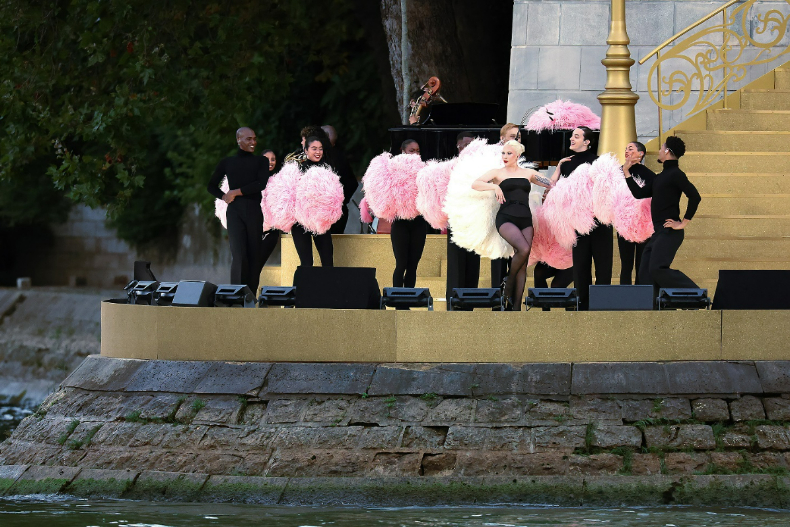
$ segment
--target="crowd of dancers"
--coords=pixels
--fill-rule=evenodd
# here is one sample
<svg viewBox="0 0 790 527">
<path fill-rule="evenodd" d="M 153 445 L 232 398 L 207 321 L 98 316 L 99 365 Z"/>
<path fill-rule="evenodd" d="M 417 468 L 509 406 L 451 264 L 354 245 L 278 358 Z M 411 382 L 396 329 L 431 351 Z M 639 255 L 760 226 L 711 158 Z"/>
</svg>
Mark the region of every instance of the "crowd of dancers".
<svg viewBox="0 0 790 527">
<path fill-rule="evenodd" d="M 465 132 L 457 136 L 458 155 L 450 160 L 422 162 L 418 142 L 407 139 L 396 156 L 386 152 L 372 159 L 361 181 L 365 197 L 359 205 L 362 221 L 388 223 L 395 262 L 392 284 L 396 287 L 415 287 L 418 267 L 428 232 L 447 232 L 447 289 L 478 286 L 481 256 L 491 258 L 492 287 L 502 287 L 507 309 L 520 310 L 529 266 L 534 265 L 535 287 L 567 287 L 574 282 L 582 309 L 588 309 L 588 290 L 595 270 L 595 284 L 611 285 L 615 229 L 621 261 L 620 284 L 632 284 L 632 272 L 636 268 L 636 283 L 664 287 L 697 287 L 685 274 L 670 267 L 701 199 L 698 192 L 679 167 L 678 160 L 686 152 L 682 139 L 671 135 L 657 152 L 664 169 L 657 175 L 644 165 L 645 145 L 635 141 L 625 145 L 625 163 L 621 165 L 613 154 L 597 155 L 596 132 L 584 125 L 573 130 L 569 146 L 571 155 L 561 160 L 550 178 L 524 160 L 518 125 L 510 123 L 501 128 L 499 144 L 490 144 Z M 348 204 L 358 185 L 337 143 L 334 128 L 306 127 L 302 132 L 302 145 L 275 174 L 276 157 L 269 149 L 255 156 L 255 132 L 245 127 L 237 131 L 238 154 L 220 161 L 207 187 L 217 199 L 217 215 L 228 229 L 231 251 L 231 283 L 245 284 L 257 291 L 260 271 L 273 250 L 281 232 L 290 232 L 302 266 L 313 266 L 312 243 L 316 246 L 323 267 L 333 266 L 332 232 L 343 232 L 348 216 Z M 687 210 L 680 216 L 680 194 L 688 198 Z"/>
</svg>

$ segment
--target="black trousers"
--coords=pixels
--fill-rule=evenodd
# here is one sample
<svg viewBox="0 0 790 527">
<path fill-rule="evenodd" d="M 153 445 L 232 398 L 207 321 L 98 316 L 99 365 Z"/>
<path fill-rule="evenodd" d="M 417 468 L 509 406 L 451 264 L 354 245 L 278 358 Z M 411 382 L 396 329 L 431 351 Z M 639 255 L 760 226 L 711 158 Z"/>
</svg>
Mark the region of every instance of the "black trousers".
<svg viewBox="0 0 790 527">
<path fill-rule="evenodd" d="M 638 271 L 641 263 L 643 251 L 647 242 L 637 243 L 629 241 L 622 237 L 618 234 L 617 238 L 618 244 L 618 249 L 621 263 L 620 280 L 620 285 L 632 285 L 632 274 L 634 270 Z"/>
<path fill-rule="evenodd" d="M 600 285 L 611 285 L 613 262 L 613 239 L 614 235 L 612 226 L 597 224 L 589 234 L 578 236 L 576 245 L 572 249 L 573 269 L 573 278 L 579 299 L 579 310 L 587 310 L 589 306 L 589 287 L 592 283 L 592 265 L 595 264 L 595 284 Z"/>
<path fill-rule="evenodd" d="M 312 241 L 314 241 L 319 255 L 322 267 L 333 267 L 333 245 L 330 231 L 320 235 L 315 235 L 304 229 L 301 225 L 297 223 L 292 227 L 291 232 L 296 251 L 299 257 L 301 266 L 311 267 L 313 264 Z"/>
<path fill-rule="evenodd" d="M 511 260 L 513 260 L 510 258 L 491 259 L 491 288 L 500 288 L 505 277 L 508 276 Z"/>
<path fill-rule="evenodd" d="M 684 230 L 676 230 L 669 228 L 661 228 L 649 239 L 644 249 L 637 277 L 637 283 L 641 285 L 654 285 L 654 297 L 657 297 L 660 288 L 698 288 L 696 284 L 682 272 L 670 268 L 676 254 L 684 239 Z"/>
<path fill-rule="evenodd" d="M 447 279 L 446 284 L 447 310 L 452 311 L 453 309 L 449 301 L 453 288 L 478 288 L 480 269 L 480 256 L 473 252 L 462 248 L 458 246 L 451 241 L 451 233 L 448 228 L 447 237 Z"/>
<path fill-rule="evenodd" d="M 573 267 L 566 269 L 556 269 L 543 262 L 538 262 L 534 268 L 534 283 L 536 288 L 549 288 L 548 279 L 553 277 L 551 288 L 567 288 L 573 281 Z"/>
<path fill-rule="evenodd" d="M 226 215 L 227 219 L 227 227 L 231 252 L 231 261 L 230 284 L 246 284 L 256 296 L 263 264 L 261 257 L 261 249 L 263 233 L 263 215 L 259 201 L 237 197 L 228 206 Z"/>
<path fill-rule="evenodd" d="M 417 268 L 424 249 L 429 224 L 420 215 L 418 217 L 410 220 L 397 219 L 392 222 L 390 235 L 395 261 L 395 269 L 393 275 L 393 287 L 403 287 L 414 288 L 416 283 Z"/>
<path fill-rule="evenodd" d="M 332 234 L 343 234 L 348 221 L 349 213 L 348 207 L 345 203 L 342 207 L 342 214 L 341 218 L 330 227 L 329 232 Z"/>
</svg>

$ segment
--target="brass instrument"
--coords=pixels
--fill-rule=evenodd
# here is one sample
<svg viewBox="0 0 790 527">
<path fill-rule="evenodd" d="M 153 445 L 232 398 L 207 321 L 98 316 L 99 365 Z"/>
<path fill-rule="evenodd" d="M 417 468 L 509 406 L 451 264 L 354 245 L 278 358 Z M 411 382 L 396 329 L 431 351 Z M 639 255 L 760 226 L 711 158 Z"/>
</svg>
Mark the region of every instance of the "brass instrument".
<svg viewBox="0 0 790 527">
<path fill-rule="evenodd" d="M 420 115 L 427 106 L 437 100 L 443 102 L 447 102 L 439 93 L 441 86 L 441 80 L 437 77 L 432 77 L 419 88 L 422 92 L 416 100 L 411 100 L 409 106 L 410 107 L 409 124 L 416 124 L 420 122 Z"/>
<path fill-rule="evenodd" d="M 305 151 L 301 147 L 293 152 L 286 155 L 284 159 L 284 163 L 292 162 L 296 162 L 300 164 L 300 165 L 307 160 L 307 156 Z"/>
</svg>

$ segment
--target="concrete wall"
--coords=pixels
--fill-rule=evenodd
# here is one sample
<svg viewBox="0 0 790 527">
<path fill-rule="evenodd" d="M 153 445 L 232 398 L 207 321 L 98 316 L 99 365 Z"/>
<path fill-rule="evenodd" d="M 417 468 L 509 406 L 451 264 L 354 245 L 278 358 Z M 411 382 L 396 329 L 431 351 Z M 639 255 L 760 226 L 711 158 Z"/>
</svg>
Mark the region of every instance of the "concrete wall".
<svg viewBox="0 0 790 527">
<path fill-rule="evenodd" d="M 515 0 L 513 21 L 508 121 L 519 123 L 529 109 L 562 98 L 587 105 L 600 115 L 601 108 L 596 96 L 603 91 L 606 79 L 605 67 L 600 62 L 606 55 L 610 16 L 610 0 L 565 0 L 561 1 Z M 648 74 L 654 58 L 640 66 L 638 61 L 663 42 L 726 2 L 720 1 L 696 0 L 627 0 L 626 5 L 626 21 L 632 59 L 638 62 L 631 68 L 631 85 L 641 98 L 636 107 L 637 134 L 643 139 L 655 137 L 658 131 L 658 110 L 647 91 Z M 768 36 L 755 34 L 757 14 L 775 8 L 786 15 L 790 10 L 788 2 L 762 2 L 748 17 L 750 36 L 765 43 Z M 750 69 L 741 83 L 729 85 L 735 89 L 757 78 L 790 58 L 786 54 L 782 59 Z M 684 119 L 684 110 L 664 114 L 664 130 L 674 126 Z M 789 31 L 776 49 L 776 53 L 787 47 L 790 37 Z M 720 24 L 722 19 L 719 14 L 701 28 Z"/>
</svg>

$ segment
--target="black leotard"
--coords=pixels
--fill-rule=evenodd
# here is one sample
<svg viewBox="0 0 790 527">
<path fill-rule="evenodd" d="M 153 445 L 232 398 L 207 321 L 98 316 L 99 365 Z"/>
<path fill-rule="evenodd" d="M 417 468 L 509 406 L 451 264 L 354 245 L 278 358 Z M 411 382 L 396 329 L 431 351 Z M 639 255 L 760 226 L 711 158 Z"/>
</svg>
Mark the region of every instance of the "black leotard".
<svg viewBox="0 0 790 527">
<path fill-rule="evenodd" d="M 531 185 L 528 179 L 517 177 L 511 177 L 501 182 L 500 186 L 506 201 L 501 205 L 496 217 L 495 223 L 498 230 L 504 223 L 514 223 L 520 230 L 532 226 L 532 221 L 531 212 L 529 206 L 529 196 Z"/>
</svg>

